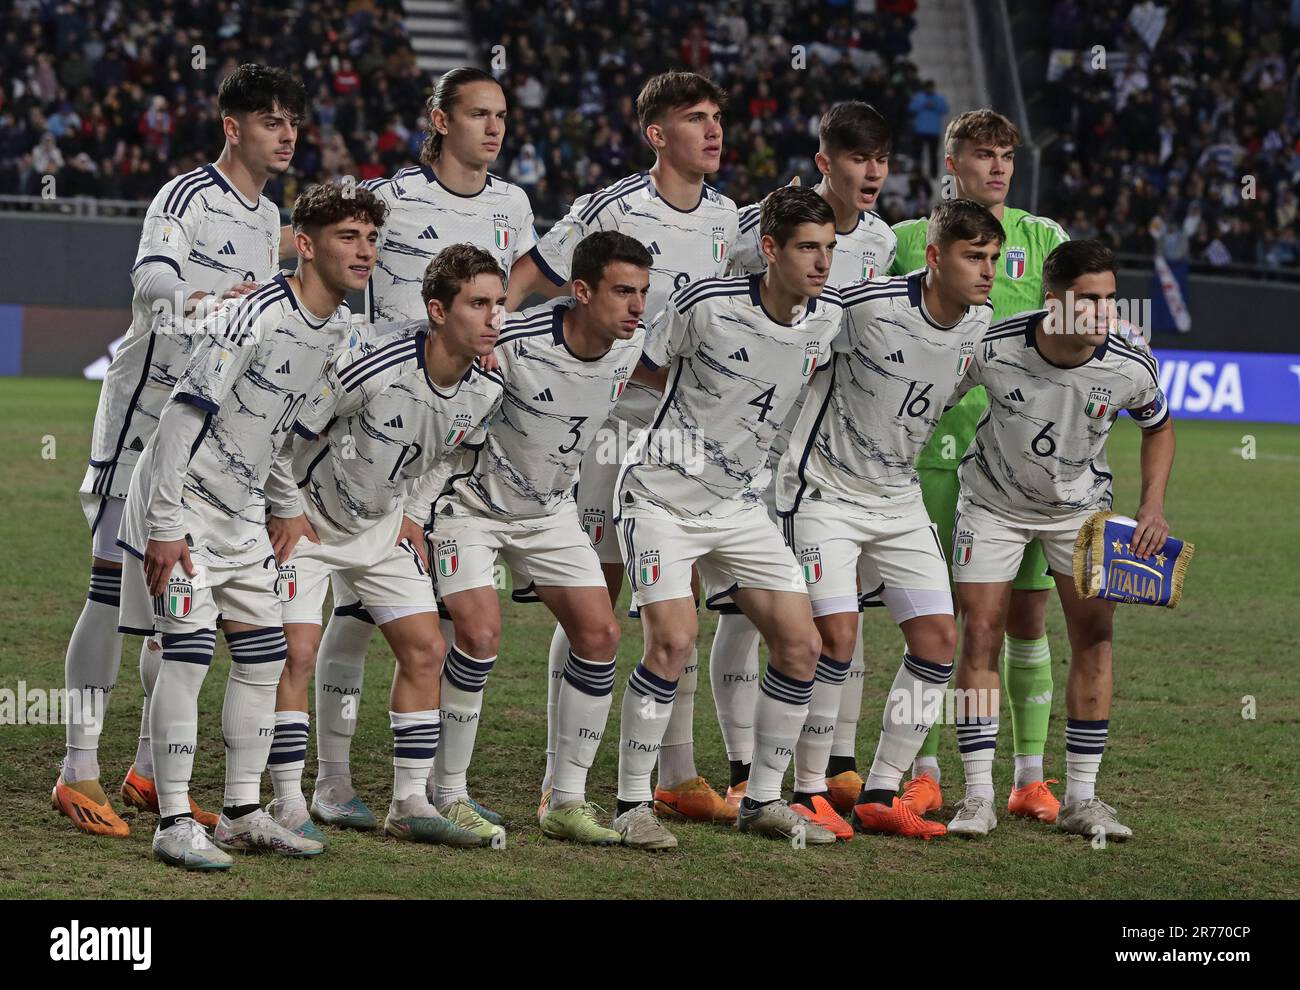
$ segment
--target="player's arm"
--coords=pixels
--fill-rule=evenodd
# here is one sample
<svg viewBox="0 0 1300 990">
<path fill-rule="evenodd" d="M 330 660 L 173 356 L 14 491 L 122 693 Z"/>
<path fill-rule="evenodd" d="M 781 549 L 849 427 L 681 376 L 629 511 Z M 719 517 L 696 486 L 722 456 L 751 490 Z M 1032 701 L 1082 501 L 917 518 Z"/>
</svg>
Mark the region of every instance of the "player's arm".
<svg viewBox="0 0 1300 990">
<path fill-rule="evenodd" d="M 512 266 L 508 282 L 506 308 L 508 312 L 517 312 L 528 297 L 536 292 L 546 298 L 554 298 L 567 293 L 569 282 L 572 251 L 587 233 L 603 228 L 598 219 L 591 224 L 581 218 L 591 199 L 591 193 L 576 198 L 567 214 L 547 231 L 527 253 L 517 258 Z"/>
<path fill-rule="evenodd" d="M 276 454 L 264 489 L 270 513 L 267 523 L 268 534 L 277 563 L 283 564 L 289 557 L 301 538 L 306 537 L 310 542 L 319 543 L 319 539 L 303 509 L 298 488 L 294 481 L 292 469 L 294 445 L 307 442 L 291 435 Z"/>
<path fill-rule="evenodd" d="M 564 293 L 568 285 L 567 281 L 556 283 L 550 275 L 544 274 L 534 257 L 537 247 L 516 259 L 510 271 L 507 292 L 506 311 L 517 312 L 525 300 L 534 294 L 539 294 L 548 299 L 558 297 Z"/>
<path fill-rule="evenodd" d="M 206 426 L 207 414 L 203 409 L 172 397 L 164 406 L 155 436 L 146 519 L 149 537 L 144 553 L 145 578 L 151 595 L 161 595 L 176 563 L 181 561 L 188 576 L 193 577 L 196 571 L 190 557 L 182 515 L 181 503 L 191 449 L 196 445 Z"/>
<path fill-rule="evenodd" d="M 632 380 L 656 389 L 661 393 L 666 390 L 670 364 L 673 358 L 685 352 L 691 337 L 691 325 L 693 316 L 699 309 L 699 304 L 682 313 L 678 305 L 681 294 L 690 289 L 689 284 L 673 294 L 666 305 L 648 324 L 642 355 L 631 376 Z"/>
<path fill-rule="evenodd" d="M 194 320 L 203 319 L 217 309 L 222 301 L 246 294 L 257 288 L 256 282 L 242 282 L 229 289 L 220 296 L 187 282 L 182 276 L 183 266 L 188 259 L 202 222 L 200 208 L 194 200 L 180 213 L 167 213 L 164 208 L 147 216 L 141 235 L 136 263 L 131 272 L 133 290 L 153 311 L 177 307 L 182 311 L 176 317 Z"/>
<path fill-rule="evenodd" d="M 1159 426 L 1143 430 L 1140 459 L 1142 476 L 1140 502 L 1135 518 L 1138 524 L 1132 537 L 1133 553 L 1142 560 L 1161 548 L 1170 532 L 1164 513 L 1164 501 L 1174 459 L 1176 443 L 1172 418 L 1167 417 Z"/>
</svg>

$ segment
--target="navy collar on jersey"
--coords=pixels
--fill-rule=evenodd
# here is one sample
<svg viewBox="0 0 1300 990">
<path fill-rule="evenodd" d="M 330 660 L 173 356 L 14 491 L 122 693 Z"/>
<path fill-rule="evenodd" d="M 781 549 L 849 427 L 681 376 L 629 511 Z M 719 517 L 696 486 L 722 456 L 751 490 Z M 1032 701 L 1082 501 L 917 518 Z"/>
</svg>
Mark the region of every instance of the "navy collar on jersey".
<svg viewBox="0 0 1300 990">
<path fill-rule="evenodd" d="M 765 273 L 755 273 L 749 277 L 749 290 L 751 302 L 758 307 L 773 322 L 784 327 L 794 327 L 816 311 L 817 297 L 807 297 L 805 311 L 799 319 L 793 322 L 787 322 L 777 319 L 767 310 L 762 301 L 760 290 L 760 280 Z"/>
<path fill-rule="evenodd" d="M 1026 346 L 1032 346 L 1041 359 L 1052 367 L 1064 370 L 1070 370 L 1082 367 L 1095 360 L 1101 360 L 1108 350 L 1108 339 L 1095 347 L 1091 356 L 1086 360 L 1076 365 L 1065 366 L 1057 364 L 1045 356 L 1038 345 L 1036 334 L 1037 328 L 1047 316 L 1048 311 L 1044 310 L 1028 322 L 1025 333 L 1026 339 Z"/>
<path fill-rule="evenodd" d="M 923 282 L 928 268 L 923 268 L 907 276 L 907 286 L 909 301 L 912 306 L 917 309 L 928 324 L 936 329 L 944 331 L 951 331 L 961 323 L 969 315 L 970 309 L 969 305 L 954 324 L 946 326 L 932 319 L 923 304 Z"/>
<path fill-rule="evenodd" d="M 563 324 L 564 314 L 576 306 L 576 299 L 562 301 L 553 306 L 552 325 L 551 329 L 553 341 L 556 345 L 561 346 L 573 357 L 577 360 L 588 363 L 594 363 L 602 360 L 609 354 L 613 347 L 612 343 L 606 351 L 595 357 L 586 358 L 577 354 L 570 348 L 564 335 Z"/>
<path fill-rule="evenodd" d="M 320 329 L 330 322 L 333 314 L 321 319 L 301 305 L 284 272 L 280 271 L 270 280 L 279 284 L 283 289 L 289 300 L 292 307 L 299 315 L 307 325 L 314 329 Z"/>
<path fill-rule="evenodd" d="M 231 193 L 244 208 L 252 212 L 257 212 L 260 207 L 260 201 L 250 204 L 239 190 L 234 187 L 219 170 L 213 162 L 203 166 L 203 168 L 223 192 Z"/>
<path fill-rule="evenodd" d="M 459 380 L 456 387 L 449 392 L 445 391 L 436 384 L 429 375 L 425 359 L 425 351 L 426 341 L 429 334 L 427 328 L 422 328 L 415 333 L 417 365 L 423 373 L 424 378 L 429 388 L 437 395 L 444 398 L 453 398 L 459 390 L 460 385 L 469 381 L 472 376 L 477 360 L 472 361 L 466 372 Z"/>
<path fill-rule="evenodd" d="M 701 182 L 700 195 L 695 206 L 684 210 L 678 208 L 668 201 L 660 194 L 653 177 L 647 169 L 639 173 L 647 178 L 647 185 L 653 196 L 661 201 L 664 205 L 678 213 L 687 214 L 694 213 L 704 201 L 705 195 L 705 184 Z"/>
<path fill-rule="evenodd" d="M 485 180 L 484 184 L 478 191 L 468 194 L 459 193 L 452 190 L 442 182 L 436 175 L 431 167 L 425 163 L 421 163 L 419 167 L 422 172 L 428 181 L 437 185 L 450 194 L 459 198 L 475 198 L 481 194 L 491 183 L 491 175 L 485 175 Z"/>
</svg>

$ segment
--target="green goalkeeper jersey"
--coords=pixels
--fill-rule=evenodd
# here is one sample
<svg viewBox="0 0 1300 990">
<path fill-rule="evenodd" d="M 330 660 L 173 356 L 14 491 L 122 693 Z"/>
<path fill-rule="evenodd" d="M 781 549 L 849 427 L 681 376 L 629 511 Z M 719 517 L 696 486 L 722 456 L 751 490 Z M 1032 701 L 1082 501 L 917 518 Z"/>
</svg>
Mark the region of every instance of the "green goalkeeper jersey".
<svg viewBox="0 0 1300 990">
<path fill-rule="evenodd" d="M 1018 209 L 1005 208 L 1001 223 L 1006 234 L 990 299 L 994 307 L 994 321 L 1002 320 L 1017 313 L 1040 308 L 1043 302 L 1042 270 L 1047 254 L 1069 237 L 1056 222 Z M 983 387 L 973 389 L 955 406 L 942 416 L 930 441 L 918 457 L 917 468 L 956 470 L 974 437 L 979 420 L 988 404 Z M 924 267 L 928 217 L 901 222 L 893 227 L 897 240 L 897 253 L 889 275 L 905 274 Z M 943 457 L 946 435 L 954 438 L 948 449 L 953 455 L 949 458 Z"/>
</svg>

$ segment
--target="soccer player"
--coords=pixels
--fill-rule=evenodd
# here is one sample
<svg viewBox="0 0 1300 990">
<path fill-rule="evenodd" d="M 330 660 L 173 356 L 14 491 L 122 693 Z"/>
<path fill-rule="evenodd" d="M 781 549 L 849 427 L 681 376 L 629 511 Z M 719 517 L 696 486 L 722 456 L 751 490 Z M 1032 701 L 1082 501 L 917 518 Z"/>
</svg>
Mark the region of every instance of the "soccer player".
<svg viewBox="0 0 1300 990">
<path fill-rule="evenodd" d="M 1099 241 L 1064 242 L 1049 254 L 1042 269 L 1047 308 L 1024 313 L 993 325 L 968 372 L 968 384 L 984 385 L 990 405 L 979 425 L 972 452 L 962 462 L 952 570 L 963 620 L 963 641 L 956 682 L 960 691 L 997 694 L 999 682 L 997 659 L 1013 583 L 1029 541 L 1041 541 L 1063 607 L 1071 650 L 1067 695 L 1066 757 L 1067 786 L 1056 824 L 1064 832 L 1123 841 L 1132 830 L 1116 820 L 1115 809 L 1095 796 L 1095 784 L 1107 739 L 1112 690 L 1113 603 L 1099 598 L 1078 598 L 1073 583 L 1073 552 L 1078 531 L 1089 515 L 1112 506 L 1111 480 L 1105 452 L 1106 438 L 1120 410 L 1126 410 L 1142 429 L 1141 494 L 1130 552 L 1142 560 L 1161 549 L 1169 530 L 1164 515 L 1164 499 L 1175 450 L 1174 429 L 1152 354 L 1107 330 L 1115 324 L 1116 264 L 1113 253 Z M 996 707 L 988 717 L 959 717 L 957 731 L 968 790 L 948 831 L 967 836 L 985 835 L 996 826 L 992 770 L 998 721 Z"/>
<path fill-rule="evenodd" d="M 957 636 L 946 560 L 935 528 L 927 516 L 915 468 L 917 457 L 953 397 L 992 318 L 987 300 L 1004 234 L 991 212 L 970 200 L 941 203 L 929 221 L 925 270 L 845 290 L 845 330 L 832 365 L 815 378 L 777 475 L 777 503 L 790 544 L 803 569 L 823 647 L 812 697 L 830 725 L 849 669 L 859 622 L 859 586 L 883 581 L 882 599 L 905 637 L 906 649 L 886 702 L 875 759 L 852 812 L 859 830 L 927 838 L 944 833 L 943 825 L 926 821 L 895 796 L 902 778 L 940 708 L 937 704 L 951 675 Z M 825 778 L 797 782 L 792 809 L 846 838 L 852 835 L 825 795 Z M 871 580 L 861 579 L 865 563 L 870 563 Z M 899 697 L 917 702 L 899 710 Z"/>
<path fill-rule="evenodd" d="M 823 177 L 814 190 L 830 204 L 835 214 L 836 243 L 827 284 L 843 293 L 848 287 L 880 277 L 893 262 L 897 241 L 891 228 L 872 211 L 888 173 L 892 138 L 887 122 L 876 109 L 858 100 L 835 105 L 822 116 L 815 164 Z M 709 607 L 720 612 L 710 655 L 710 681 L 731 769 L 727 801 L 737 806 L 745 791 L 753 745 L 752 722 L 758 687 L 758 630 L 731 602 L 710 602 Z M 860 626 L 845 689 L 841 692 L 838 711 L 825 710 L 825 702 L 815 688 L 808 718 L 795 751 L 796 793 L 829 793 L 830 802 L 842 813 L 848 813 L 861 790 L 862 778 L 856 773 L 855 744 L 865 673 Z M 766 266 L 759 231 L 761 203 L 740 211 L 740 240 L 732 256 L 732 272 L 762 272 Z M 768 460 L 773 479 L 804 399 L 799 397 L 773 441 Z M 775 518 L 774 487 L 765 492 L 770 514 Z"/>
<path fill-rule="evenodd" d="M 467 242 L 488 252 L 506 272 L 536 241 L 532 208 L 523 189 L 490 172 L 506 134 L 507 103 L 502 86 L 490 75 L 474 67 L 456 67 L 441 76 L 425 107 L 430 127 L 417 164 L 389 178 L 364 182 L 388 207 L 375 270 L 367 287 L 367 312 L 372 320 L 428 321 L 421 287 L 428 264 L 448 245 Z M 316 685 L 318 775 L 311 811 L 319 821 L 347 827 L 374 828 L 376 818 L 352 788 L 349 764 L 351 740 L 360 701 L 366 652 L 376 626 L 344 580 L 332 578 L 335 609 L 320 643 Z M 500 825 L 500 816 L 488 813 L 493 822 Z M 444 619 L 444 638 L 450 630 Z"/>
<path fill-rule="evenodd" d="M 988 208 L 1001 223 L 1007 236 L 991 296 L 996 321 L 1040 305 L 1042 262 L 1050 251 L 1069 237 L 1055 221 L 1006 206 L 1020 136 L 1013 122 L 990 109 L 961 113 L 949 123 L 945 137 L 945 163 L 955 185 L 955 197 L 970 199 Z M 1015 785 L 1007 805 L 1010 812 L 1051 822 L 1060 804 L 1043 781 L 1042 760 L 1051 708 L 1052 680 L 1044 613 L 1052 583 L 1039 542 L 1032 542 L 1015 580 L 1007 623 L 1003 671 L 1012 717 L 1015 758 Z M 945 546 L 950 548 L 958 487 L 956 471 L 988 402 L 983 389 L 974 389 L 942 419 L 917 464 L 929 515 L 938 527 Z M 942 807 L 937 730 L 927 735 L 903 798 L 919 815 Z M 905 274 L 925 264 L 927 218 L 897 224 L 898 254 L 890 274 Z"/>
<path fill-rule="evenodd" d="M 280 564 L 280 587 L 288 660 L 277 689 L 276 733 L 269 760 L 276 798 L 266 810 L 285 828 L 321 841 L 324 837 L 312 822 L 300 787 L 307 742 L 307 694 L 320 640 L 322 610 L 331 574 L 340 575 L 387 638 L 397 662 L 389 715 L 394 738 L 394 791 L 384 830 L 398 838 L 470 846 L 488 844 L 500 828 L 477 819 L 483 831 L 466 829 L 455 814 L 444 819 L 425 797 L 439 735 L 439 670 L 444 652 L 420 528 L 406 522 L 405 483 L 424 476 L 466 444 L 480 443 L 487 420 L 500 404 L 504 388 L 499 375 L 485 371 L 477 360 L 493 351 L 504 300 L 504 272 L 488 252 L 467 244 L 446 247 L 427 267 L 421 293 L 428 308 L 427 319 L 379 326 L 375 336 L 347 348 L 331 365 L 319 392 L 304 406 L 293 427 L 301 438 L 286 449 L 293 461 L 277 491 L 267 490 L 274 517 L 267 526 Z"/>
<path fill-rule="evenodd" d="M 548 749 L 554 753 L 553 783 L 539 822 L 545 835 L 586 844 L 611 845 L 621 842 L 621 834 L 599 824 L 585 794 L 586 777 L 604 732 L 611 701 L 620 631 L 594 548 L 579 521 L 572 489 L 584 454 L 619 399 L 640 358 L 645 335 L 641 319 L 650 282 L 652 256 L 637 240 L 613 230 L 593 232 L 578 243 L 570 260 L 574 297 L 555 300 L 508 318 L 495 351 L 507 386 L 504 404 L 491 421 L 483 449 L 462 455 L 448 489 L 434 502 L 429 536 L 439 597 L 453 621 L 455 639 L 447 655 L 442 686 L 444 737 L 433 775 L 438 809 L 469 827 L 467 776 L 481 711 L 484 686 L 497 657 L 502 621 L 492 573 L 498 556 L 528 573 L 535 591 L 561 624 L 570 647 L 548 723 Z"/>
<path fill-rule="evenodd" d="M 267 180 L 288 170 L 307 101 L 303 85 L 281 69 L 245 63 L 224 79 L 218 94 L 225 144 L 217 160 L 167 182 L 149 204 L 133 271 L 132 325 L 104 377 L 95 420 L 89 467 L 80 494 L 93 539 L 90 590 L 68 645 L 64 667 L 68 692 L 95 692 L 105 708 L 119 671 L 122 644 L 118 615 L 123 557 L 116 542 L 123 506 L 135 466 L 158 423 L 160 412 L 187 361 L 195 323 L 225 300 L 248 294 L 278 271 L 279 209 L 261 194 Z M 101 784 L 97 753 L 101 724 L 67 724 L 67 753 L 53 793 L 53 805 L 86 833 L 125 836 L 129 828 L 114 810 Z M 160 662 L 159 642 L 147 638 L 140 651 L 140 673 L 145 695 L 138 748 L 120 792 L 127 805 L 158 812 L 150 744 L 150 697 Z M 216 825 L 216 816 L 192 806 L 190 810 L 203 824 Z"/>
<path fill-rule="evenodd" d="M 348 291 L 361 291 L 370 275 L 385 208 L 371 193 L 332 184 L 309 187 L 296 201 L 292 217 L 300 263 L 296 276 L 279 275 L 243 299 L 231 302 L 207 321 L 132 479 L 118 542 L 131 555 L 125 562 L 121 625 L 161 632 L 162 662 L 151 700 L 151 737 L 161 818 L 153 843 L 154 854 L 168 864 L 193 869 L 225 869 L 232 864 L 225 850 L 268 850 L 291 856 L 319 855 L 324 845 L 284 828 L 258 806 L 259 783 L 273 740 L 275 693 L 286 652 L 276 585 L 278 572 L 267 532 L 265 487 L 277 449 L 284 443 L 307 396 L 316 392 L 329 354 L 346 336 L 350 314 L 342 303 Z M 221 722 L 226 750 L 225 803 L 212 840 L 190 811 L 188 792 L 197 737 L 198 696 L 214 651 L 218 621 L 233 657 Z"/>
<path fill-rule="evenodd" d="M 571 276 L 570 260 L 575 245 L 590 231 L 616 229 L 640 241 L 654 258 L 647 308 L 652 317 L 664 307 L 671 293 L 696 280 L 724 275 L 738 236 L 736 204 L 703 181 L 720 168 L 723 143 L 721 116 L 727 95 L 708 79 L 691 72 L 667 72 L 648 79 L 636 101 L 639 126 L 656 159 L 653 166 L 594 193 L 580 196 L 568 212 L 514 268 L 508 292 L 510 310 L 535 291 L 549 297 L 560 294 Z M 649 423 L 660 395 L 644 382 L 630 381 L 608 425 L 618 444 L 599 440 L 590 447 L 580 473 L 577 506 L 602 563 L 611 601 L 616 601 L 623 583 L 623 565 L 612 529 L 614 484 L 625 452 Z M 665 809 L 695 820 L 732 822 L 736 813 L 696 770 L 691 742 L 698 663 L 693 656 L 682 675 L 673 717 L 664 738 L 656 797 Z M 551 647 L 550 666 L 554 678 L 563 667 L 570 647 L 558 626 Z M 551 782 L 549 773 L 543 783 L 543 800 Z"/>
<path fill-rule="evenodd" d="M 808 188 L 785 187 L 763 202 L 761 225 L 767 273 L 705 280 L 677 291 L 649 330 L 641 375 L 666 389 L 651 425 L 628 455 L 617 482 L 618 535 L 645 634 L 645 654 L 631 675 L 623 698 L 616 828 L 629 846 L 654 850 L 676 847 L 676 838 L 655 818 L 649 777 L 671 713 L 679 679 L 694 650 L 698 621 L 691 591 L 691 567 L 698 567 L 705 586 L 726 589 L 767 641 L 770 657 L 755 711 L 753 763 L 747 791 L 738 808 L 737 828 L 765 835 L 789 836 L 801 831 L 809 844 L 834 843 L 834 834 L 797 816 L 780 798 L 782 780 L 806 716 L 820 644 L 800 570 L 762 502 L 769 481 L 768 452 L 773 436 L 816 368 L 826 361 L 843 322 L 839 294 L 825 287 L 835 244 L 834 213 L 827 201 Z"/>
</svg>

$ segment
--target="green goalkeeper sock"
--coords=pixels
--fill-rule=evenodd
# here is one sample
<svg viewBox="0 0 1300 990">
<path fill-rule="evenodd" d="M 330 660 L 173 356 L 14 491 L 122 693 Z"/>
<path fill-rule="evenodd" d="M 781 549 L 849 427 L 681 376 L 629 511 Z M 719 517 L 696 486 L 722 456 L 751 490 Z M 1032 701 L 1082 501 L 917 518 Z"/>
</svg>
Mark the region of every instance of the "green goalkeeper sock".
<svg viewBox="0 0 1300 990">
<path fill-rule="evenodd" d="M 1035 640 L 1021 640 L 1006 635 L 1001 667 L 1002 681 L 1008 698 L 1012 721 L 1014 752 L 1019 758 L 1024 756 L 1041 758 L 1044 752 L 1050 717 L 1053 683 L 1049 643 L 1046 637 Z"/>
<path fill-rule="evenodd" d="M 925 740 L 917 755 L 917 759 L 924 758 L 932 759 L 937 757 L 940 738 L 940 730 L 945 725 L 942 717 L 930 727 Z"/>
</svg>

